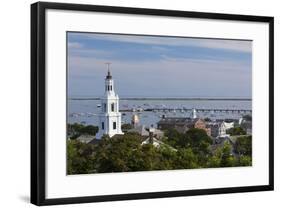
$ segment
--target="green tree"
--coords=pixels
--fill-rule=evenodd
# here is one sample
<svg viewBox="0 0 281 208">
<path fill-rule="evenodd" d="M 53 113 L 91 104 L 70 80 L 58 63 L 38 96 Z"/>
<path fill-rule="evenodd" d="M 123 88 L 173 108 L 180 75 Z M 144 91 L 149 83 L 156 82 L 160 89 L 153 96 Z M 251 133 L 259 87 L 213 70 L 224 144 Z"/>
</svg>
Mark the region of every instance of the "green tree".
<svg viewBox="0 0 281 208">
<path fill-rule="evenodd" d="M 98 127 L 96 126 L 90 125 L 86 125 L 88 126 L 83 126 L 83 127 L 80 132 L 81 134 L 96 135 L 96 134 L 98 131 Z"/>
<path fill-rule="evenodd" d="M 73 123 L 75 124 L 68 124 L 67 128 L 68 136 L 71 139 L 75 139 L 82 135 L 91 135 L 95 136 L 98 131 L 98 127 L 97 126 L 89 125 L 85 125 L 87 126 L 77 123 Z"/>
<path fill-rule="evenodd" d="M 124 132 L 129 130 L 132 129 L 133 129 L 133 125 L 128 123 L 124 123 L 126 124 L 122 124 L 121 127 L 122 131 L 124 131 Z"/>
<path fill-rule="evenodd" d="M 231 154 L 231 144 L 229 142 L 225 142 L 223 148 L 222 146 L 222 151 L 220 167 L 231 167 L 236 165 L 236 161 L 235 157 Z"/>
<path fill-rule="evenodd" d="M 223 145 L 214 151 L 211 151 L 212 140 L 203 129 L 191 129 L 183 134 L 172 129 L 165 132 L 165 138 L 161 141 L 165 143 L 157 147 L 151 144 L 142 145 L 143 137 L 136 133 L 126 133 L 123 135 L 116 135 L 111 138 L 105 134 L 102 139 L 95 144 L 87 144 L 74 140 L 67 140 L 67 170 L 68 174 L 98 173 L 109 172 L 120 172 L 137 171 L 160 170 L 185 169 L 213 167 L 248 166 L 252 164 L 251 151 L 251 137 L 238 137 L 233 149 L 229 141 L 225 141 Z M 232 155 L 233 150 L 239 153 Z M 78 125 L 75 127 L 79 128 L 82 126 Z"/>
<path fill-rule="evenodd" d="M 246 132 L 242 127 L 238 126 L 239 127 L 235 127 L 227 130 L 227 133 L 231 135 L 231 136 L 238 135 L 246 135 Z"/>
<path fill-rule="evenodd" d="M 67 142 L 67 173 L 70 174 L 81 174 L 90 173 L 94 172 L 94 169 L 92 161 L 93 157 L 92 158 L 93 146 L 89 144 L 85 144 L 75 140 L 70 140 L 68 141 Z"/>
<path fill-rule="evenodd" d="M 238 137 L 235 143 L 234 148 L 235 152 L 240 155 L 244 155 L 251 156 L 252 154 L 252 136 L 242 136 Z"/>
<path fill-rule="evenodd" d="M 203 119 L 205 120 L 203 121 L 207 122 L 211 122 L 212 120 L 208 117 L 207 117 Z"/>
<path fill-rule="evenodd" d="M 206 165 L 206 167 L 211 168 L 213 168 L 222 167 L 220 166 L 221 162 L 221 158 L 217 156 L 211 156 L 207 162 Z"/>
<path fill-rule="evenodd" d="M 141 141 L 141 137 L 137 134 L 131 133 L 127 133 L 121 136 L 117 135 L 109 139 L 105 137 L 102 140 L 95 148 L 95 160 L 96 168 L 98 172 L 118 172 L 131 171 L 136 169 L 134 168 L 139 168 L 137 162 L 139 162 L 137 157 L 135 156 L 140 155 Z"/>
<path fill-rule="evenodd" d="M 170 128 L 170 129 L 165 130 L 164 134 L 165 134 L 166 139 L 164 139 L 165 142 L 175 148 L 178 148 L 179 147 L 181 142 L 179 141 L 183 140 L 184 136 L 184 134 L 180 133 L 175 129 L 174 128 Z"/>
<path fill-rule="evenodd" d="M 237 165 L 242 166 L 251 166 L 252 164 L 252 157 L 250 156 L 245 156 L 243 155 L 239 157 L 239 164 Z"/>
<path fill-rule="evenodd" d="M 158 153 L 157 157 L 159 158 L 157 160 L 159 161 L 157 165 L 156 163 L 156 168 L 159 170 L 167 170 L 176 169 L 176 164 L 175 164 L 178 158 L 177 156 L 177 152 L 176 150 L 164 145 L 157 148 L 154 147 Z"/>
<path fill-rule="evenodd" d="M 182 148 L 177 151 L 177 159 L 178 160 L 174 161 L 175 165 L 175 169 L 188 169 L 199 168 L 198 164 L 198 160 L 196 155 L 193 152 L 191 148 Z"/>
<path fill-rule="evenodd" d="M 165 136 L 168 137 L 167 141 L 169 142 L 167 143 L 177 149 L 188 149 L 188 148 L 192 149 L 193 154 L 197 155 L 196 156 L 196 165 L 201 167 L 206 165 L 207 161 L 211 155 L 212 154 L 211 149 L 212 140 L 207 134 L 205 130 L 196 128 L 191 128 L 184 134 L 178 132 L 178 131 L 174 129 L 170 129 L 165 132 Z"/>
<path fill-rule="evenodd" d="M 162 165 L 158 163 L 160 163 L 160 154 L 155 147 L 151 144 L 146 144 L 141 147 L 142 155 L 142 157 L 143 159 L 141 164 L 144 169 L 140 169 L 143 170 L 159 170 Z"/>
<path fill-rule="evenodd" d="M 182 147 L 191 147 L 193 151 L 197 156 L 198 154 L 198 160 L 199 164 L 205 163 L 210 155 L 211 155 L 211 148 L 212 140 L 203 129 L 192 128 L 187 131 L 185 135 L 185 139 Z"/>
<path fill-rule="evenodd" d="M 247 121 L 252 121 L 252 115 L 246 114 L 248 115 L 244 115 L 243 118 L 244 119 Z"/>
</svg>

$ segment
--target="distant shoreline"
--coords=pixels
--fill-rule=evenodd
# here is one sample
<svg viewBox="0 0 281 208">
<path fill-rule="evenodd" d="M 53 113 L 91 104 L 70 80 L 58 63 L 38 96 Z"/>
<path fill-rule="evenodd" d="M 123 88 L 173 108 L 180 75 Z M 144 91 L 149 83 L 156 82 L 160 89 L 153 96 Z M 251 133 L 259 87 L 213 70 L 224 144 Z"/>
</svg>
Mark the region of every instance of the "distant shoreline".
<svg viewBox="0 0 281 208">
<path fill-rule="evenodd" d="M 141 97 L 143 98 L 138 97 L 138 98 L 131 97 L 127 98 L 126 97 L 124 98 L 120 98 L 120 100 L 195 100 L 218 101 L 252 101 L 252 99 L 250 98 L 195 98 L 197 97 L 191 98 L 174 98 L 170 97 L 164 98 L 155 98 L 157 97 L 151 98 L 153 97 L 149 98 Z M 100 100 L 100 98 L 98 97 L 90 97 L 86 98 L 68 98 L 68 100 Z"/>
</svg>

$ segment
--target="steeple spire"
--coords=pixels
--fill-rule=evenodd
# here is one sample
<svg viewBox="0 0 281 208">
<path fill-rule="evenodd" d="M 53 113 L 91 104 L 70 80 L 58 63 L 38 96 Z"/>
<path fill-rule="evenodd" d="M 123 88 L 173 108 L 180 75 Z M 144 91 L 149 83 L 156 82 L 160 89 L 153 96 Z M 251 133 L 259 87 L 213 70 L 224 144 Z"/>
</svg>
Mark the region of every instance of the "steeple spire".
<svg viewBox="0 0 281 208">
<path fill-rule="evenodd" d="M 96 136 L 97 140 L 98 139 L 102 138 L 103 135 L 109 135 L 110 138 L 116 134 L 125 134 L 122 132 L 121 125 L 121 114 L 119 111 L 119 98 L 117 94 L 115 93 L 114 88 L 114 81 L 110 72 L 110 64 L 112 63 L 104 63 L 107 65 L 107 69 L 108 71 L 106 77 L 104 81 L 104 85 L 105 89 L 104 94 L 101 98 L 101 107 L 102 105 L 101 111 L 99 115 L 100 124 L 99 125 L 99 130 Z"/>
<path fill-rule="evenodd" d="M 108 72 L 106 78 L 107 79 L 112 79 L 112 76 L 110 72 L 110 64 L 112 63 L 109 62 L 104 63 L 107 65 Z"/>
</svg>

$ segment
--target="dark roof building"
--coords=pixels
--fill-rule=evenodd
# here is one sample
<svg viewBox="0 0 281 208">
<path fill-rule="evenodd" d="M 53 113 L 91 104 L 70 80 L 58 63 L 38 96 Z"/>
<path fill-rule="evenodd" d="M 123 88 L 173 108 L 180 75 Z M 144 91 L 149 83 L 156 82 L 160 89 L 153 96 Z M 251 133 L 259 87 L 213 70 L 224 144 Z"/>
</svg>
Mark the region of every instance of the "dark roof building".
<svg viewBox="0 0 281 208">
<path fill-rule="evenodd" d="M 164 129 L 168 129 L 173 128 L 182 133 L 184 133 L 190 129 L 193 128 L 204 129 L 209 136 L 211 135 L 211 129 L 206 127 L 206 124 L 204 120 L 199 118 L 192 119 L 192 118 L 173 117 L 163 117 L 157 124 L 159 129 L 163 130 Z"/>
</svg>

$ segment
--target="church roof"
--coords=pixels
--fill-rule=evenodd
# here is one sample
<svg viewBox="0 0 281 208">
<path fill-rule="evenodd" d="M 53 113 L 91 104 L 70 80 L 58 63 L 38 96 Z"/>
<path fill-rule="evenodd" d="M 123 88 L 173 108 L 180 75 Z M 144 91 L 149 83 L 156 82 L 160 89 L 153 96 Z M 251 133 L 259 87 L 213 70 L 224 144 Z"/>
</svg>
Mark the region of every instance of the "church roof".
<svg viewBox="0 0 281 208">
<path fill-rule="evenodd" d="M 144 125 L 139 125 L 141 126 L 137 126 L 134 128 L 129 130 L 128 132 L 136 132 L 140 134 L 142 136 L 149 136 L 149 132 L 146 130 Z"/>
<path fill-rule="evenodd" d="M 200 118 L 196 118 L 192 119 L 194 118 L 184 117 L 165 117 L 167 118 L 163 118 L 157 123 L 160 124 L 169 124 L 173 125 L 180 124 L 185 124 L 194 125 L 197 121 L 201 120 L 204 121 Z"/>
</svg>

